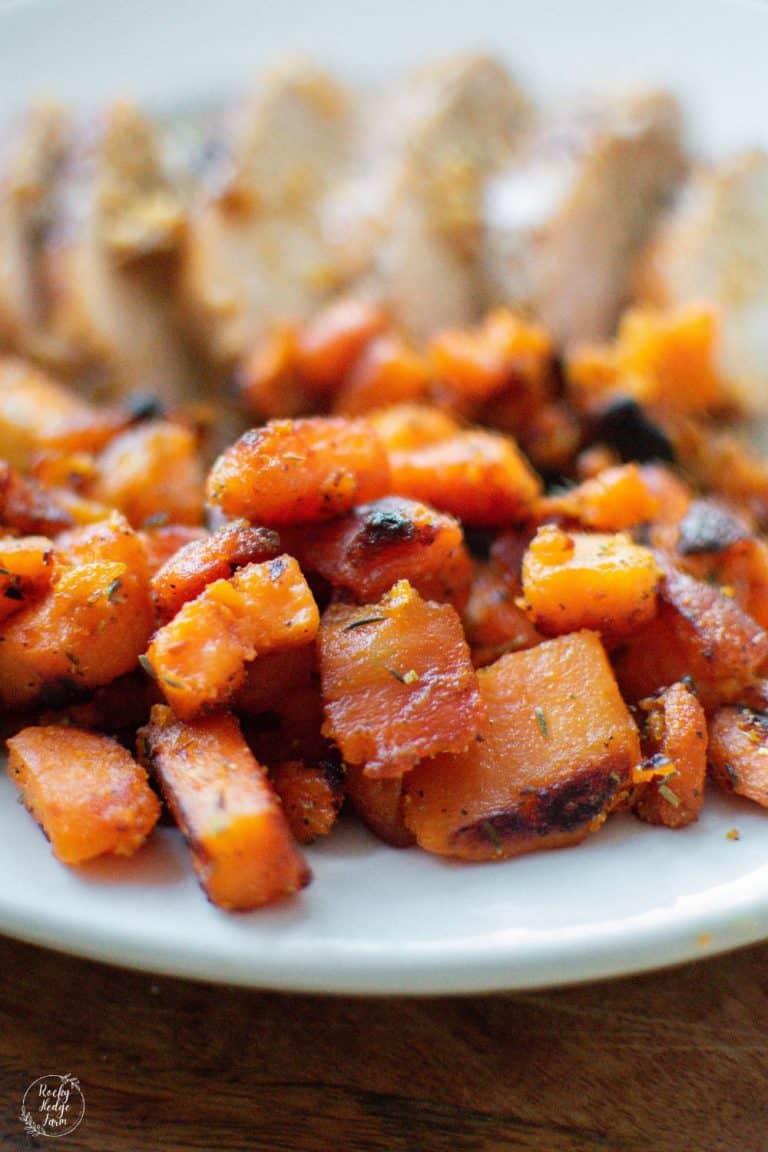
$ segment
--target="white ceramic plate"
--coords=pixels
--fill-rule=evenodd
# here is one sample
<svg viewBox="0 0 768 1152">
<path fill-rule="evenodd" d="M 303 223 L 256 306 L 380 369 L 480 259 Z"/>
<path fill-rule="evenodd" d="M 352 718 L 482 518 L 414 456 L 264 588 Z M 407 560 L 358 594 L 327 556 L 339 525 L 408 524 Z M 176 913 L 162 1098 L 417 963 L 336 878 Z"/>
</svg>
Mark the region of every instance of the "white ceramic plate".
<svg viewBox="0 0 768 1152">
<path fill-rule="evenodd" d="M 463 865 L 387 848 L 350 824 L 308 853 L 316 879 L 300 898 L 281 907 L 245 916 L 225 915 L 207 904 L 192 877 L 178 834 L 164 828 L 138 858 L 69 870 L 56 863 L 36 826 L 17 803 L 9 780 L 0 781 L 0 930 L 23 938 L 108 961 L 208 979 L 280 988 L 342 992 L 452 992 L 530 987 L 632 972 L 729 948 L 768 936 L 768 818 L 756 808 L 710 796 L 701 822 L 681 832 L 666 832 L 620 817 L 578 849 L 536 855 L 498 865 Z M 696 147 L 717 152 L 768 141 L 768 7 L 717 0 L 603 0 L 505 0 L 280 0 L 157 1 L 107 5 L 101 0 L 5 4 L 0 1 L 0 117 L 34 93 L 49 91 L 85 107 L 121 91 L 169 108 L 235 92 L 259 66 L 285 50 L 306 51 L 356 77 L 383 76 L 406 64 L 461 48 L 486 47 L 505 55 L 537 95 L 649 82 L 670 84 L 686 103 Z M 738 842 L 725 837 L 734 824 L 742 833 Z"/>
</svg>

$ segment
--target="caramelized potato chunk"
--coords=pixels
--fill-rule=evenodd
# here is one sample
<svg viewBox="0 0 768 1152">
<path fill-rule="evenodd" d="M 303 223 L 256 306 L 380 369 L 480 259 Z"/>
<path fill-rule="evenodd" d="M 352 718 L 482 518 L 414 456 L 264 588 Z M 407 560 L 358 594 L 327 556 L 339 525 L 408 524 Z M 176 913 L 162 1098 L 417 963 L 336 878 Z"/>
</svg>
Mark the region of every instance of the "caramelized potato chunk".
<svg viewBox="0 0 768 1152">
<path fill-rule="evenodd" d="M 450 439 L 461 431 L 461 424 L 448 413 L 433 405 L 413 403 L 400 403 L 381 408 L 371 413 L 368 418 L 387 451 L 392 453 L 416 450 Z"/>
<path fill-rule="evenodd" d="M 347 764 L 365 765 L 367 774 L 377 777 L 397 776 L 412 768 L 420 758 L 444 751 L 463 751 L 475 737 L 484 714 L 471 661 L 460 621 L 452 606 L 424 601 L 405 579 L 379 601 L 365 606 L 333 605 L 322 618 L 319 637 L 321 682 L 326 721 L 323 731 L 337 743 Z"/>
<path fill-rule="evenodd" d="M 8 741 L 9 756 L 8 771 L 22 795 L 25 804 L 42 828 L 58 858 L 66 864 L 77 864 L 103 854 L 131 855 L 143 844 L 159 818 L 160 804 L 147 782 L 146 773 L 123 747 L 109 737 L 69 726 L 28 727 Z"/>
<path fill-rule="evenodd" d="M 298 339 L 298 366 L 300 374 L 311 390 L 318 393 L 327 392 L 337 387 L 370 341 L 382 331 L 386 319 L 380 308 L 363 300 L 342 298 L 330 304 L 303 326 Z"/>
<path fill-rule="evenodd" d="M 395 405 L 417 402 L 425 398 L 429 385 L 429 372 L 425 360 L 396 335 L 387 333 L 373 339 L 348 373 L 334 399 L 333 411 L 346 416 L 360 416 L 380 408 L 383 402 Z"/>
<path fill-rule="evenodd" d="M 77 522 L 62 490 L 45 488 L 29 476 L 23 476 L 4 461 L 0 461 L 0 525 L 22 534 L 54 536 Z"/>
<path fill-rule="evenodd" d="M 335 823 L 344 799 L 344 773 L 336 761 L 329 760 L 312 763 L 294 760 L 283 762 L 270 771 L 270 781 L 283 806 L 283 810 L 294 838 L 301 844 L 307 844 L 329 833 Z"/>
<path fill-rule="evenodd" d="M 180 717 L 187 719 L 227 701 L 244 680 L 246 662 L 274 650 L 307 644 L 313 639 L 318 627 L 317 606 L 294 558 L 281 556 L 268 562 L 250 564 L 238 570 L 230 580 L 220 579 L 208 584 L 194 600 L 188 601 L 168 624 L 157 631 L 144 658 L 145 667 L 154 676 L 166 698 Z"/>
<path fill-rule="evenodd" d="M 249 431 L 218 458 L 208 478 L 208 498 L 230 517 L 242 517 L 261 524 L 277 525 L 328 519 L 347 513 L 357 504 L 382 496 L 390 490 L 389 468 L 385 452 L 372 427 L 363 421 L 316 417 L 300 420 L 275 420 L 260 428 Z"/>
<path fill-rule="evenodd" d="M 39 536 L 0 539 L 0 622 L 22 608 L 25 604 L 34 599 L 50 585 L 53 571 L 53 544 L 48 538 Z"/>
<path fill-rule="evenodd" d="M 475 860 L 492 860 L 577 843 L 599 828 L 627 785 L 641 758 L 637 729 L 621 697 L 599 637 L 586 631 L 560 637 L 523 652 L 508 654 L 476 674 L 488 715 L 479 740 L 472 741 L 464 753 L 438 756 L 421 764 L 405 777 L 405 820 L 421 847 L 435 853 Z"/>
<path fill-rule="evenodd" d="M 703 804 L 706 772 L 707 726 L 704 711 L 693 693 L 682 683 L 675 683 L 655 697 L 640 702 L 641 726 L 641 746 L 645 759 L 641 770 L 636 777 L 638 785 L 632 810 L 645 822 L 674 828 L 684 826 L 696 820 Z"/>
<path fill-rule="evenodd" d="M 540 482 L 511 437 L 478 429 L 460 432 L 453 436 L 419 448 L 390 451 L 390 460 L 393 492 L 429 503 L 473 525 L 495 526 L 524 521 L 531 515 L 541 488 Z"/>
<path fill-rule="evenodd" d="M 523 590 L 526 608 L 537 629 L 551 635 L 588 628 L 600 631 L 607 639 L 625 635 L 651 619 L 656 612 L 656 591 L 661 575 L 653 554 L 648 548 L 634 544 L 626 534 L 602 534 L 570 533 L 553 526 L 542 527 L 530 544 L 523 560 Z"/>
<path fill-rule="evenodd" d="M 252 527 L 244 520 L 229 522 L 214 533 L 191 541 L 176 551 L 153 577 L 151 583 L 153 597 L 160 622 L 165 623 L 172 619 L 185 603 L 199 595 L 208 584 L 218 579 L 228 579 L 238 569 L 250 563 L 261 562 L 276 556 L 280 550 L 280 539 L 274 531 Z"/>
<path fill-rule="evenodd" d="M 198 878 L 210 901 L 224 909 L 249 910 L 301 890 L 312 876 L 295 844 L 279 801 L 263 769 L 253 757 L 233 716 L 223 713 L 186 723 L 176 718 L 168 707 L 154 706 L 149 724 L 136 737 L 140 756 L 155 775 L 172 814 L 187 841 Z"/>
<path fill-rule="evenodd" d="M 465 632 L 472 651 L 472 659 L 476 667 L 489 664 L 508 652 L 521 650 L 532 647 L 541 642 L 543 638 L 526 614 L 518 605 L 515 584 L 494 566 L 484 565 L 477 568 L 473 581 L 469 598 L 463 614 Z"/>
<path fill-rule="evenodd" d="M 708 757 L 711 776 L 720 787 L 768 808 L 768 724 L 764 714 L 758 714 L 746 708 L 727 706 L 718 709 L 710 719 Z"/>
<path fill-rule="evenodd" d="M 577 521 L 586 528 L 599 531 L 616 532 L 631 528 L 656 518 L 660 510 L 660 503 L 637 464 L 629 464 L 607 468 L 578 486 L 559 495 L 541 500 L 539 516 L 560 515 Z"/>
<path fill-rule="evenodd" d="M 150 576 L 154 577 L 166 562 L 181 548 L 192 542 L 206 539 L 210 533 L 201 526 L 170 524 L 161 524 L 145 526 L 138 534 L 145 547 Z"/>
<path fill-rule="evenodd" d="M 357 816 L 379 839 L 393 847 L 410 847 L 416 843 L 415 836 L 405 824 L 403 811 L 404 797 L 404 777 L 374 778 L 367 774 L 362 766 L 356 765 L 346 765 L 346 793 Z"/>
<path fill-rule="evenodd" d="M 453 603 L 458 609 L 466 601 L 472 570 L 470 558 L 465 548 L 461 526 L 454 518 L 418 502 L 399 497 L 387 497 L 358 507 L 349 516 L 332 522 L 299 529 L 285 540 L 305 571 L 319 574 L 333 586 L 361 603 L 375 601 L 400 579 L 407 579 L 423 598 Z"/>
</svg>

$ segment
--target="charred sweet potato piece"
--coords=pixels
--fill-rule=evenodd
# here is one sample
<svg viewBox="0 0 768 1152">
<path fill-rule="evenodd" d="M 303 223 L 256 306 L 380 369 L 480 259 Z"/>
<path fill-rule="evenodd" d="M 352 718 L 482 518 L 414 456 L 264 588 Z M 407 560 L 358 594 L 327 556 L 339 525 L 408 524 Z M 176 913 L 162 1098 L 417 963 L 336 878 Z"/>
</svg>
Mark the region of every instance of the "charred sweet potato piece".
<svg viewBox="0 0 768 1152">
<path fill-rule="evenodd" d="M 656 518 L 660 509 L 659 500 L 645 480 L 638 465 L 631 463 L 606 469 L 575 487 L 555 496 L 548 497 L 541 501 L 538 514 L 542 518 L 549 516 L 562 516 L 576 521 L 586 528 L 598 531 L 615 532 L 628 529 Z"/>
<path fill-rule="evenodd" d="M 659 689 L 690 676 L 706 711 L 711 712 L 718 704 L 736 701 L 747 687 L 757 679 L 760 667 L 768 656 L 768 634 L 729 597 L 718 588 L 696 579 L 660 560 L 666 574 L 659 588 L 657 616 L 628 638 L 614 659 L 617 676 L 623 692 L 628 699 L 635 701 L 651 695 Z"/>
<path fill-rule="evenodd" d="M 369 414 L 368 418 L 388 452 L 407 452 L 448 440 L 461 431 L 461 424 L 446 412 L 432 405 L 412 403 L 400 403 L 381 408 Z"/>
<path fill-rule="evenodd" d="M 543 633 L 554 635 L 585 628 L 598 629 L 608 640 L 627 634 L 652 618 L 656 610 L 656 591 L 661 575 L 652 551 L 635 543 L 625 533 L 607 534 L 568 532 L 553 526 L 544 526 L 531 542 L 523 560 L 523 591 L 526 609 L 536 627 Z"/>
<path fill-rule="evenodd" d="M 42 725 L 65 725 L 94 730 L 116 738 L 126 745 L 132 743 L 137 729 L 148 720 L 150 709 L 156 698 L 153 686 L 138 667 L 134 672 L 128 673 L 93 691 L 88 699 L 70 704 L 60 709 L 44 709 L 38 713 L 37 722 Z"/>
<path fill-rule="evenodd" d="M 53 572 L 53 544 L 48 538 L 37 536 L 0 539 L 0 623 L 7 617 L 20 610 L 25 604 L 34 599 L 50 585 Z"/>
<path fill-rule="evenodd" d="M 599 638 L 592 632 L 577 632 L 504 657 L 476 674 L 488 715 L 479 737 L 464 752 L 426 760 L 405 777 L 405 821 L 422 848 L 440 854 L 475 860 L 492 860 L 577 843 L 599 828 L 625 788 L 641 758 L 637 729 L 621 697 Z"/>
<path fill-rule="evenodd" d="M 281 806 L 262 767 L 255 760 L 243 738 L 236 720 L 225 712 L 184 724 L 166 706 L 154 706 L 149 724 L 138 733 L 137 742 L 140 757 L 155 776 L 173 816 L 187 842 L 200 883 L 213 904 L 226 909 L 249 910 L 298 891 L 310 881 L 311 874 L 295 844 Z"/>
<path fill-rule="evenodd" d="M 288 648 L 257 657 L 246 665 L 244 680 L 234 695 L 232 703 L 234 712 L 252 716 L 271 711 L 277 711 L 288 695 L 297 688 L 305 688 L 311 684 L 316 668 L 317 660 L 315 644 L 311 643 L 300 647 Z"/>
<path fill-rule="evenodd" d="M 397 335 L 386 333 L 372 339 L 345 377 L 334 399 L 333 411 L 346 416 L 360 416 L 379 408 L 384 403 L 395 405 L 418 402 L 425 399 L 429 385 L 429 370 L 426 361 Z"/>
<path fill-rule="evenodd" d="M 72 391 L 29 363 L 9 357 L 0 358 L 0 456 L 16 467 L 27 470 L 37 454 L 44 452 L 98 451 L 126 424 L 126 414 L 116 409 L 92 406 Z"/>
<path fill-rule="evenodd" d="M 60 490 L 44 488 L 29 476 L 23 476 L 4 461 L 0 461 L 0 525 L 23 534 L 53 536 L 76 523 L 75 517 L 65 501 Z"/>
<path fill-rule="evenodd" d="M 213 580 L 230 578 L 237 569 L 250 563 L 261 562 L 276 556 L 280 550 L 280 539 L 274 531 L 251 527 L 247 522 L 241 520 L 228 523 L 214 533 L 192 541 L 177 551 L 152 578 L 151 587 L 159 621 L 164 623 L 170 620 L 186 602 L 196 597 Z"/>
<path fill-rule="evenodd" d="M 209 534 L 207 530 L 201 526 L 184 525 L 163 523 L 146 525 L 138 534 L 145 547 L 149 572 L 152 578 L 173 555 L 181 548 L 194 541 L 204 540 Z"/>
<path fill-rule="evenodd" d="M 474 669 L 458 615 L 451 606 L 424 601 L 405 579 L 379 601 L 365 606 L 336 605 L 329 608 L 322 619 L 319 637 L 321 683 L 326 719 L 324 733 L 337 743 L 347 764 L 364 764 L 369 775 L 378 777 L 397 776 L 413 767 L 420 758 L 444 751 L 461 751 L 474 739 L 483 716 Z"/>
<path fill-rule="evenodd" d="M 56 706 L 105 684 L 133 669 L 152 632 L 153 616 L 145 554 L 140 540 L 123 519 L 116 516 L 105 523 L 77 530 L 60 539 L 52 585 L 41 597 L 6 621 L 0 633 L 0 700 L 7 708 L 20 708 L 37 700 Z"/>
<path fill-rule="evenodd" d="M 298 366 L 300 374 L 312 392 L 323 394 L 335 390 L 370 341 L 385 327 L 385 317 L 379 306 L 360 300 L 343 298 L 328 305 L 302 327 L 298 341 Z"/>
<path fill-rule="evenodd" d="M 271 768 L 289 760 L 301 760 L 307 763 L 325 760 L 333 755 L 332 745 L 322 733 L 323 707 L 319 684 L 314 677 L 307 682 L 292 684 L 286 688 L 278 703 L 272 708 L 254 715 L 246 709 L 241 709 L 246 738 L 256 758 Z M 232 703 L 240 703 L 236 694 Z"/>
<path fill-rule="evenodd" d="M 493 565 L 478 565 L 472 584 L 469 599 L 463 613 L 463 620 L 467 639 L 471 649 L 473 662 L 477 668 L 491 663 L 507 652 L 522 650 L 540 643 L 543 638 L 526 614 L 516 603 L 517 593 L 515 582 L 509 579 Z"/>
<path fill-rule="evenodd" d="M 415 836 L 405 825 L 403 814 L 404 790 L 404 777 L 372 778 L 360 765 L 347 765 L 345 779 L 346 793 L 357 816 L 378 838 L 393 847 L 409 847 L 416 843 Z"/>
<path fill-rule="evenodd" d="M 287 547 L 298 559 L 304 571 L 319 574 L 334 587 L 361 603 L 375 601 L 401 579 L 407 579 L 424 598 L 453 603 L 458 608 L 466 601 L 472 570 L 461 527 L 454 518 L 418 502 L 399 497 L 387 497 L 369 504 L 359 506 L 348 516 L 329 523 L 303 527 L 284 537 Z"/>
<path fill-rule="evenodd" d="M 203 474 L 195 435 L 189 428 L 164 420 L 143 423 L 129 429 L 111 441 L 97 461 L 97 477 L 88 488 L 87 495 L 123 512 L 134 526 L 139 527 L 159 514 L 176 523 L 197 525 L 202 522 L 204 491 Z"/>
<path fill-rule="evenodd" d="M 734 792 L 768 809 L 768 723 L 764 714 L 760 714 L 743 707 L 724 706 L 716 710 L 709 722 L 709 736 L 708 757 L 710 774 L 720 787 L 729 792 Z"/>
<path fill-rule="evenodd" d="M 344 773 L 337 762 L 328 760 L 311 763 L 294 760 L 281 763 L 270 771 L 270 781 L 283 806 L 283 810 L 294 838 L 301 844 L 307 844 L 329 833 L 335 823 L 344 799 Z"/>
<path fill-rule="evenodd" d="M 68 726 L 28 727 L 8 741 L 9 756 L 8 771 L 18 788 L 27 807 L 43 829 L 57 857 L 66 864 L 77 864 L 103 854 L 131 855 L 143 844 L 159 818 L 160 804 L 147 782 L 146 773 L 123 747 L 107 736 Z"/>
<path fill-rule="evenodd" d="M 143 661 L 146 670 L 155 677 L 166 698 L 179 716 L 186 719 L 228 700 L 243 681 L 246 662 L 273 650 L 306 644 L 313 639 L 318 627 L 318 609 L 295 559 L 282 555 L 267 562 L 250 564 L 240 569 L 229 579 L 220 579 L 208 584 L 196 598 L 187 602 L 169 623 L 157 631 Z"/>
<path fill-rule="evenodd" d="M 385 495 L 390 489 L 389 467 L 384 449 L 371 426 L 362 421 L 318 417 L 293 421 L 272 421 L 261 428 L 249 431 L 219 457 L 208 478 L 208 499 L 231 517 L 242 517 L 261 524 L 278 525 L 329 519 L 347 513 L 357 504 Z"/>
<path fill-rule="evenodd" d="M 524 521 L 530 516 L 540 492 L 540 482 L 511 437 L 478 429 L 460 432 L 450 438 L 416 449 L 390 451 L 391 488 L 396 493 L 429 503 L 471 524 L 492 526 Z"/>
<path fill-rule="evenodd" d="M 637 786 L 633 806 L 634 813 L 646 822 L 675 828 L 685 826 L 697 819 L 703 803 L 706 772 L 707 726 L 704 711 L 692 691 L 682 683 L 675 683 L 656 696 L 640 702 L 639 711 L 641 718 L 641 746 L 644 758 L 642 767 L 635 777 Z"/>
</svg>

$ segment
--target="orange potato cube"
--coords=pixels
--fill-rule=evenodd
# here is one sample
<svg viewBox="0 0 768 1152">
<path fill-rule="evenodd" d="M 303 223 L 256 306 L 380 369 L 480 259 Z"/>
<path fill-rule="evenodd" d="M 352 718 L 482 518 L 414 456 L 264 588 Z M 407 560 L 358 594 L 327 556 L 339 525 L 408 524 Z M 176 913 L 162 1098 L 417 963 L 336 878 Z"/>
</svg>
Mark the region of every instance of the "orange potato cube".
<svg viewBox="0 0 768 1152">
<path fill-rule="evenodd" d="M 167 561 L 181 548 L 193 541 L 202 540 L 208 537 L 209 531 L 201 526 L 170 524 L 161 524 L 147 527 L 137 532 L 145 547 L 150 578 L 154 576 Z"/>
<path fill-rule="evenodd" d="M 684 826 L 696 820 L 703 804 L 706 773 L 707 725 L 704 711 L 693 693 L 682 683 L 675 683 L 657 696 L 640 702 L 641 728 L 641 746 L 645 758 L 641 770 L 636 776 L 637 786 L 633 809 L 636 815 L 646 822 L 675 828 Z"/>
<path fill-rule="evenodd" d="M 298 334 L 294 325 L 286 324 L 278 327 L 259 340 L 235 373 L 240 395 L 247 410 L 258 420 L 274 418 L 293 418 L 311 409 L 311 399 L 306 383 L 300 379 L 298 365 Z"/>
<path fill-rule="evenodd" d="M 189 847 L 199 881 L 212 903 L 224 909 L 249 910 L 301 890 L 312 877 L 296 845 L 279 801 L 270 784 L 265 771 L 253 757 L 234 718 L 224 712 L 187 724 L 176 718 L 168 707 L 154 706 L 149 724 L 137 733 L 138 754 L 155 775 L 170 810 Z"/>
<path fill-rule="evenodd" d="M 443 331 L 433 340 L 429 351 L 440 394 L 459 403 L 486 401 L 503 389 L 512 387 L 543 397 L 550 390 L 552 371 L 553 348 L 551 339 L 544 329 L 503 308 L 490 313 L 477 328 Z"/>
<path fill-rule="evenodd" d="M 349 416 L 363 415 L 381 407 L 382 403 L 395 404 L 417 402 L 425 398 L 429 385 L 429 371 L 424 359 L 403 342 L 399 335 L 383 334 L 372 340 L 348 373 L 334 399 L 333 409 L 336 413 Z"/>
<path fill-rule="evenodd" d="M 344 800 L 344 772 L 337 762 L 329 760 L 312 763 L 296 760 L 283 762 L 270 770 L 270 782 L 282 804 L 284 813 L 294 838 L 301 844 L 307 844 L 329 833 L 335 823 Z"/>
<path fill-rule="evenodd" d="M 507 652 L 516 651 L 535 646 L 543 639 L 523 610 L 517 604 L 515 583 L 491 565 L 477 567 L 468 602 L 464 610 L 463 619 L 467 639 L 471 649 L 473 662 L 476 667 L 490 664 Z"/>
<path fill-rule="evenodd" d="M 120 744 L 107 736 L 69 726 L 27 727 L 8 741 L 9 756 L 8 771 L 22 795 L 25 804 L 45 832 L 58 859 L 67 864 L 77 864 L 103 854 L 131 855 L 143 844 L 159 818 L 160 803 L 148 784 L 146 773 Z"/>
<path fill-rule="evenodd" d="M 0 539 L 0 622 L 22 608 L 25 604 L 34 599 L 50 585 L 53 571 L 53 544 L 47 537 L 37 536 Z"/>
<path fill-rule="evenodd" d="M 601 642 L 594 633 L 584 631 L 563 636 L 530 649 L 505 656 L 476 674 L 488 715 L 479 740 L 472 741 L 465 752 L 424 761 L 405 777 L 405 821 L 422 848 L 440 854 L 475 860 L 492 860 L 577 843 L 598 829 L 627 788 L 641 757 L 637 729 L 620 695 Z"/>
<path fill-rule="evenodd" d="M 574 488 L 556 496 L 546 498 L 540 502 L 539 516 L 563 516 L 577 521 L 585 527 L 593 530 L 615 532 L 631 528 L 656 518 L 660 511 L 660 503 L 637 464 L 629 464 L 608 468 Z"/>
<path fill-rule="evenodd" d="M 409 847 L 416 843 L 415 836 L 405 825 L 403 811 L 405 777 L 374 778 L 367 774 L 362 766 L 347 764 L 345 782 L 347 796 L 357 816 L 379 839 L 393 847 Z"/>
<path fill-rule="evenodd" d="M 402 403 L 383 407 L 370 413 L 368 419 L 388 452 L 404 452 L 417 449 L 449 439 L 461 431 L 462 425 L 446 412 L 433 405 L 416 403 Z"/>
<path fill-rule="evenodd" d="M 743 707 L 726 706 L 718 709 L 710 719 L 708 757 L 711 776 L 721 788 L 746 798 L 768 809 L 768 729 L 765 716 Z"/>
<path fill-rule="evenodd" d="M 365 301 L 353 299 L 341 299 L 332 302 L 305 325 L 299 334 L 297 359 L 300 375 L 312 391 L 321 393 L 331 391 L 338 387 L 368 343 L 381 332 L 385 324 L 385 315 L 377 306 Z"/>
<path fill-rule="evenodd" d="M 229 700 L 244 679 L 246 662 L 274 650 L 310 643 L 316 633 L 319 620 L 317 606 L 295 559 L 285 555 L 261 564 L 250 564 L 236 572 L 230 580 L 220 579 L 208 584 L 195 599 L 187 602 L 170 622 L 157 631 L 143 661 L 145 668 L 157 680 L 161 690 L 178 715 L 186 719 Z"/>
<path fill-rule="evenodd" d="M 475 674 L 459 618 L 452 606 L 424 601 L 405 579 L 379 601 L 365 606 L 332 605 L 322 619 L 319 636 L 321 684 L 326 720 L 323 732 L 337 743 L 347 764 L 364 764 L 368 775 L 382 777 L 399 775 L 413 767 L 419 759 L 445 751 L 461 751 L 475 738 L 483 715 Z"/>
<path fill-rule="evenodd" d="M 543 526 L 530 544 L 523 560 L 523 590 L 526 608 L 536 627 L 546 634 L 555 635 L 584 628 L 595 629 L 609 639 L 627 634 L 652 618 L 656 610 L 656 590 L 662 574 L 650 549 L 635 544 L 624 533 L 608 534 L 569 533 L 553 526 Z"/>
<path fill-rule="evenodd" d="M 207 483 L 210 502 L 221 507 L 228 517 L 243 517 L 259 524 L 278 525 L 332 518 L 349 512 L 356 504 L 380 497 L 390 490 L 389 468 L 385 452 L 372 427 L 364 421 L 317 417 L 293 421 L 272 421 L 263 427 L 249 431 L 219 457 L 212 469 Z"/>
</svg>

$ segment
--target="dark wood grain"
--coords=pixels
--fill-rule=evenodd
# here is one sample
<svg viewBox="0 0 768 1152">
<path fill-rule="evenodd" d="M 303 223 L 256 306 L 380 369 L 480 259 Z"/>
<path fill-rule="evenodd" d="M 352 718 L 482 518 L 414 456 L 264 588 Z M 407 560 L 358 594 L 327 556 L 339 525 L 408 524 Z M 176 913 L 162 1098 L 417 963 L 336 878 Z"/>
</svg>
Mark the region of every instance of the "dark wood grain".
<svg viewBox="0 0 768 1152">
<path fill-rule="evenodd" d="M 113 1152 L 489 1152 L 508 1149 L 571 1152 L 768 1152 L 768 947 L 764 946 L 659 974 L 562 991 L 459 999 L 330 999 L 219 988 L 113 969 L 0 939 L 0 1149 L 33 1147 Z M 17 1116 L 24 1089 L 37 1075 L 67 1071 L 79 1077 L 86 1100 L 86 1119 L 73 1136 L 36 1142 L 23 1133 Z"/>
</svg>

